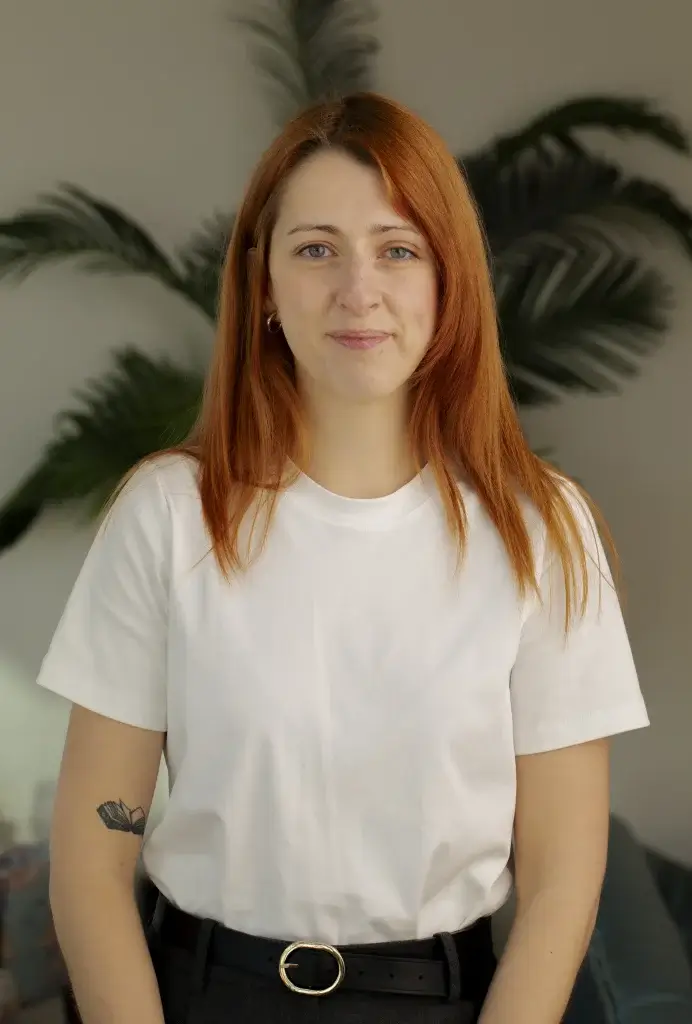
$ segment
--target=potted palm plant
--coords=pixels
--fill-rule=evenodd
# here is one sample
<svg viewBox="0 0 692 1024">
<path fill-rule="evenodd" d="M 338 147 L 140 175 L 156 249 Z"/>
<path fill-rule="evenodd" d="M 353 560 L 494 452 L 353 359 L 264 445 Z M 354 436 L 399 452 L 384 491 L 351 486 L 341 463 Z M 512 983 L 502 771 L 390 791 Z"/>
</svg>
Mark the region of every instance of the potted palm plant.
<svg viewBox="0 0 692 1024">
<path fill-rule="evenodd" d="M 692 215 L 664 185 L 632 175 L 586 146 L 581 132 L 590 128 L 621 137 L 645 137 L 680 154 L 688 154 L 688 141 L 677 121 L 644 99 L 589 95 L 560 104 L 475 152 L 459 157 L 484 221 L 493 268 L 504 357 L 516 402 L 521 408 L 557 400 L 568 390 L 609 393 L 640 368 L 642 358 L 656 346 L 666 329 L 671 293 L 661 272 L 637 252 L 636 239 L 664 228 L 692 255 Z M 195 421 L 203 387 L 200 373 L 126 347 L 114 353 L 112 370 L 87 384 L 61 419 L 40 460 L 0 506 L 0 551 L 15 543 L 49 505 L 81 501 L 97 513 L 123 474 L 143 456 L 184 439 Z M 213 325 L 222 253 L 233 221 L 232 215 L 216 217 L 172 255 L 164 252 L 151 235 L 122 210 L 74 185 L 65 185 L 33 206 L 0 223 L 0 276 L 18 280 L 58 260 L 77 259 L 91 272 L 124 272 L 150 276 L 197 307 Z M 370 87 L 378 44 L 373 32 L 374 11 L 365 0 L 276 0 L 276 5 L 242 21 L 253 42 L 257 62 L 274 93 L 281 119 L 314 100 Z"/>
</svg>

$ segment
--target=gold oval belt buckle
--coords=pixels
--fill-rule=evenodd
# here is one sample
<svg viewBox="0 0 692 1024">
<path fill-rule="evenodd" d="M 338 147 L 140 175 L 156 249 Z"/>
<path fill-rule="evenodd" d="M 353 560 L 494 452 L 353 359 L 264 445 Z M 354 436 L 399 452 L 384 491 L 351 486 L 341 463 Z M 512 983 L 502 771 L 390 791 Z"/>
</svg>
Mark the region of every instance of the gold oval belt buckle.
<svg viewBox="0 0 692 1024">
<path fill-rule="evenodd" d="M 342 954 L 334 947 L 326 944 L 297 941 L 286 947 L 280 958 L 279 965 L 279 974 L 282 981 L 288 989 L 297 994 L 317 996 L 325 996 L 335 991 L 341 984 L 345 976 L 345 963 Z M 287 969 L 299 966 L 294 963 L 289 963 L 288 958 L 298 949 L 310 949 L 329 953 L 335 960 L 337 967 L 337 977 L 331 985 L 323 989 L 308 989 L 295 985 L 288 976 Z"/>
</svg>

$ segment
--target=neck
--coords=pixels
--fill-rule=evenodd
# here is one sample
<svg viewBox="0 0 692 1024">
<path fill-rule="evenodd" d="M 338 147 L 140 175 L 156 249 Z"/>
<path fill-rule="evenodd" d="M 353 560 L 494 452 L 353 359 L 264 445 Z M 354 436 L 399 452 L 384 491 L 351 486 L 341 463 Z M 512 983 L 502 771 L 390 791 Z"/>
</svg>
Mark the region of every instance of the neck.
<svg viewBox="0 0 692 1024">
<path fill-rule="evenodd" d="M 417 471 L 410 445 L 408 430 L 408 410 L 406 396 L 403 392 L 385 400 L 359 404 L 344 402 L 333 396 L 327 396 L 323 401 L 308 401 L 308 421 L 310 445 L 308 466 L 300 467 L 316 482 L 333 493 L 352 498 L 377 498 L 393 493 L 411 480 Z"/>
</svg>

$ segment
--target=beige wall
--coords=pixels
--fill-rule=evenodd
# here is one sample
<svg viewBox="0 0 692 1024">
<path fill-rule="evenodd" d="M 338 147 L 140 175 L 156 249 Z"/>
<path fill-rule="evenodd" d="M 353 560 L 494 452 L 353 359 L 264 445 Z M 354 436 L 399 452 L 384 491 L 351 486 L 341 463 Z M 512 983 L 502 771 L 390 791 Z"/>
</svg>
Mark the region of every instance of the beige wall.
<svg viewBox="0 0 692 1024">
<path fill-rule="evenodd" d="M 4 0 L 0 14 L 0 216 L 9 215 L 60 180 L 74 181 L 118 203 L 142 220 L 166 247 L 177 245 L 208 213 L 235 205 L 251 167 L 273 130 L 269 109 L 236 30 L 226 21 L 232 0 L 123 0 L 110 4 L 81 0 Z M 576 398 L 526 419 L 533 440 L 554 445 L 562 464 L 586 483 L 609 517 L 623 557 L 629 591 L 628 621 L 654 727 L 615 742 L 614 803 L 649 839 L 692 862 L 692 635 L 688 582 L 692 576 L 690 509 L 692 502 L 692 344 L 692 269 L 661 251 L 679 283 L 677 321 L 663 348 L 619 398 Z M 455 150 L 467 150 L 550 103 L 584 91 L 637 93 L 660 99 L 692 129 L 692 77 L 689 66 L 692 8 L 685 0 L 583 0 L 577 5 L 544 0 L 455 0 L 390 0 L 382 4 L 380 87 L 415 107 L 439 128 Z M 209 329 L 182 305 L 145 282 L 92 277 L 62 266 L 17 288 L 0 285 L 0 493 L 8 492 L 37 455 L 71 390 L 108 365 L 110 348 L 125 341 L 178 356 L 207 351 Z M 57 772 L 66 716 L 62 702 L 32 688 L 32 680 L 89 542 L 90 531 L 66 514 L 48 517 L 21 545 L 0 560 L 0 808 L 29 831 L 34 787 Z M 641 145 L 630 149 L 634 167 L 669 181 L 692 207 L 692 165 Z"/>
</svg>

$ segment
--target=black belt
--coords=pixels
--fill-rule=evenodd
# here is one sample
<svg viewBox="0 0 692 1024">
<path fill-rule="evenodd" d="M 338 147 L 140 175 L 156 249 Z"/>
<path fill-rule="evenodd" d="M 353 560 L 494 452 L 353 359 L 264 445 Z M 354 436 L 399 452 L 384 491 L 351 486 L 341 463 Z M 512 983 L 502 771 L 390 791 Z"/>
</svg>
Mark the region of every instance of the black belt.
<svg viewBox="0 0 692 1024">
<path fill-rule="evenodd" d="M 462 932 L 440 934 L 431 939 L 335 947 L 326 944 L 303 942 L 292 943 L 249 935 L 187 914 L 161 898 L 154 927 L 157 943 L 198 953 L 201 942 L 206 944 L 206 965 L 235 968 L 282 982 L 289 990 L 306 995 L 327 995 L 338 989 L 376 993 L 437 997 L 451 1001 L 476 998 L 476 994 L 485 990 L 494 964 L 489 918 L 483 918 Z"/>
</svg>

